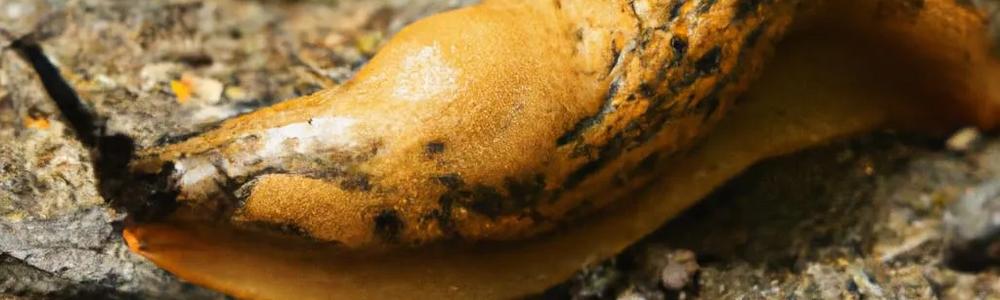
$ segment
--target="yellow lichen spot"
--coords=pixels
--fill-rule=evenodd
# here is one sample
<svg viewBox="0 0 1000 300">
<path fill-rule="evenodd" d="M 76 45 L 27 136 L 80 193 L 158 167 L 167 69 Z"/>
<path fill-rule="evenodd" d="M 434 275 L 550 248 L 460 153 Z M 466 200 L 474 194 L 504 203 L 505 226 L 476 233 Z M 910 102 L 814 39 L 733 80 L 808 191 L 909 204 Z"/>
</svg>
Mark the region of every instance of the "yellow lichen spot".
<svg viewBox="0 0 1000 300">
<path fill-rule="evenodd" d="M 177 98 L 177 102 L 181 104 L 185 104 L 190 100 L 192 92 L 189 84 L 183 80 L 171 80 L 170 85 L 171 89 Z"/>
<path fill-rule="evenodd" d="M 14 213 L 9 213 L 3 216 L 3 220 L 10 222 L 20 222 L 27 218 L 23 212 L 12 212 Z"/>
<path fill-rule="evenodd" d="M 224 93 L 225 97 L 229 99 L 235 99 L 237 100 L 246 99 L 249 97 L 247 92 L 242 88 L 235 86 L 225 87 Z"/>
<path fill-rule="evenodd" d="M 47 117 L 43 116 L 27 116 L 23 122 L 25 127 L 32 129 L 44 130 L 49 128 L 51 124 Z"/>
<path fill-rule="evenodd" d="M 382 32 L 378 31 L 373 31 L 359 36 L 356 40 L 356 46 L 360 52 L 369 55 L 374 54 L 378 47 L 381 43 L 384 38 Z"/>
<path fill-rule="evenodd" d="M 846 267 L 850 265 L 850 263 L 847 259 L 843 258 L 837 258 L 836 260 L 836 264 L 841 267 Z"/>
</svg>

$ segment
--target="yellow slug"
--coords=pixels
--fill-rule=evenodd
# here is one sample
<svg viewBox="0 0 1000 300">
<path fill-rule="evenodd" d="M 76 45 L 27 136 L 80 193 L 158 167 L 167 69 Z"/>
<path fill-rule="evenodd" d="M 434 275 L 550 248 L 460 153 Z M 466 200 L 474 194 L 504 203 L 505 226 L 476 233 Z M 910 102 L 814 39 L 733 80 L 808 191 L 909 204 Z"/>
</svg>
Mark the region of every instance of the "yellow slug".
<svg viewBox="0 0 1000 300">
<path fill-rule="evenodd" d="M 590 261 L 613 255 L 757 160 L 881 126 L 939 130 L 965 121 L 992 128 L 1000 111 L 1000 62 L 991 56 L 984 15 L 972 7 L 952 0 L 806 1 L 784 0 L 510 0 L 492 1 L 430 17 L 404 28 L 347 84 L 229 120 L 217 128 L 182 142 L 144 150 L 132 165 L 134 172 L 164 175 L 180 206 L 167 221 L 130 226 L 125 235 L 132 249 L 182 277 L 244 298 L 448 297 L 507 298 L 541 291 Z M 777 43 L 790 34 L 760 81 L 753 81 Z M 276 229 L 311 241 L 268 234 Z M 731 109 L 740 94 L 746 100 Z"/>
</svg>

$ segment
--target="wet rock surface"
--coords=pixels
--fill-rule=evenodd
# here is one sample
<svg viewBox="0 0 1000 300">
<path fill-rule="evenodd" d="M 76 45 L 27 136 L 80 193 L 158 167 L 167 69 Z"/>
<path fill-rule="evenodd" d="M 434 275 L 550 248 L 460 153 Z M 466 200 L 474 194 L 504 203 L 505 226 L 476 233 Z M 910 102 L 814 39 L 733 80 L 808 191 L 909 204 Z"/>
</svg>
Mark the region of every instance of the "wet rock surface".
<svg viewBox="0 0 1000 300">
<path fill-rule="evenodd" d="M 124 162 L 119 158 L 85 137 L 120 136 L 143 148 L 189 136 L 235 114 L 333 86 L 349 78 L 394 31 L 424 15 L 474 1 L 305 1 L 58 1 L 10 0 L 0 2 L 0 215 L 0 298 L 64 298 L 69 297 L 218 299 L 226 296 L 182 282 L 126 250 L 121 240 L 120 227 L 125 216 L 101 190 L 111 178 L 96 161 Z M 1000 201 L 988 195 L 1000 174 L 1000 138 L 987 135 L 946 146 L 945 139 L 928 139 L 882 133 L 762 163 L 622 255 L 584 270 L 566 283 L 543 294 L 545 298 L 701 299 L 840 298 L 859 299 L 929 298 L 966 299 L 1000 297 L 1000 271 L 988 264 L 995 235 L 988 218 L 978 221 Z M 985 240 L 967 248 L 986 257 L 973 273 L 954 272 L 946 255 L 955 244 Z M 43 59 L 57 71 L 40 78 L 36 59 Z M 83 105 L 75 112 L 57 104 L 68 96 Z M 65 83 L 60 93 L 52 80 Z"/>
</svg>

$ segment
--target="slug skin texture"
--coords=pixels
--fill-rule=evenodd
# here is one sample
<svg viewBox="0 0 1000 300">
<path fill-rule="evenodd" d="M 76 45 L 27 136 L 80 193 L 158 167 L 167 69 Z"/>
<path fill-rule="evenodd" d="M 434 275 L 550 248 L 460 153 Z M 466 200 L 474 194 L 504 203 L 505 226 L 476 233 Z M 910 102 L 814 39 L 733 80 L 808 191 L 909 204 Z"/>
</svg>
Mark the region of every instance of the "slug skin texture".
<svg viewBox="0 0 1000 300">
<path fill-rule="evenodd" d="M 254 299 L 319 298 L 509 298 L 537 293 L 568 278 L 576 269 L 616 254 L 757 161 L 884 127 L 939 132 L 967 122 L 992 129 L 1000 111 L 1000 62 L 992 56 L 983 15 L 971 7 L 944 0 L 925 0 L 919 8 L 900 1 L 583 1 L 495 1 L 440 14 L 412 24 L 397 35 L 351 81 L 338 88 L 287 101 L 232 120 L 188 141 L 145 150 L 132 165 L 134 172 L 168 176 L 181 206 L 168 220 L 130 225 L 124 233 L 131 249 L 184 279 L 240 297 Z"/>
</svg>

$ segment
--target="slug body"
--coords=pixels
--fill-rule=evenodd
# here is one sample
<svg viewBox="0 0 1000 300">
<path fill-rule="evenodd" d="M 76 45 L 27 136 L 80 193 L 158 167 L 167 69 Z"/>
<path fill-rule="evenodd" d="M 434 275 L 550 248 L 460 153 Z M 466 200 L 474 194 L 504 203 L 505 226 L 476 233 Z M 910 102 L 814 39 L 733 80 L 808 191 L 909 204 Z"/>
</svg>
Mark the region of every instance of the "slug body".
<svg viewBox="0 0 1000 300">
<path fill-rule="evenodd" d="M 996 127 L 1000 112 L 1000 63 L 992 54 L 995 44 L 987 34 L 988 18 L 968 1 L 938 0 L 717 0 L 513 1 L 493 1 L 423 19 L 400 32 L 348 84 L 240 116 L 183 142 L 145 150 L 132 165 L 134 172 L 163 175 L 180 203 L 176 213 L 162 221 L 130 224 L 124 234 L 130 248 L 183 278 L 244 298 L 274 299 L 441 298 L 504 299 L 522 297 L 557 284 L 587 264 L 614 255 L 757 161 L 877 128 L 939 130 L 972 123 L 986 129 Z M 760 79 L 743 93 L 776 44 L 787 35 Z M 259 234 L 261 228 L 298 232 L 300 236 Z M 538 235 L 565 223 L 557 234 Z"/>
<path fill-rule="evenodd" d="M 449 239 L 472 241 L 522 239 L 599 208 L 649 182 L 657 163 L 688 147 L 720 118 L 757 72 L 774 42 L 790 23 L 797 1 L 593 1 L 489 1 L 474 7 L 448 12 L 416 23 L 400 32 L 347 84 L 230 120 L 216 129 L 181 143 L 145 151 L 133 165 L 138 172 L 166 172 L 179 192 L 181 214 L 201 218 L 229 220 L 237 224 L 291 229 L 316 239 L 341 243 L 352 248 L 390 244 L 411 245 Z"/>
</svg>

